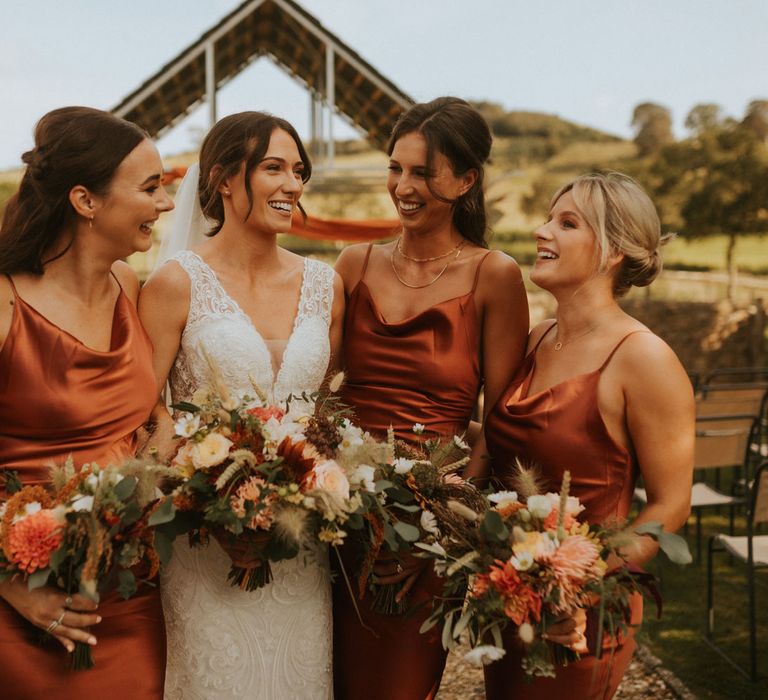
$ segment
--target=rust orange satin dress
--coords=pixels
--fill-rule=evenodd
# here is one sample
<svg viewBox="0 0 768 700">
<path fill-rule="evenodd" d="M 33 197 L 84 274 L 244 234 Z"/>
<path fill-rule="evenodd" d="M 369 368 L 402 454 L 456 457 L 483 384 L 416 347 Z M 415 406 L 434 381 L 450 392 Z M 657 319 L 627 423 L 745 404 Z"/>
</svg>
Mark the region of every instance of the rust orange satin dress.
<svg viewBox="0 0 768 700">
<path fill-rule="evenodd" d="M 624 520 L 628 515 L 638 470 L 633 456 L 610 436 L 598 408 L 598 384 L 603 371 L 629 334 L 620 340 L 597 370 L 573 377 L 540 392 L 529 394 L 536 364 L 536 351 L 541 341 L 553 329 L 553 324 L 525 360 L 513 381 L 486 418 L 485 429 L 486 442 L 496 479 L 507 486 L 516 457 L 525 465 L 536 465 L 544 478 L 548 491 L 559 491 L 563 474 L 568 469 L 571 473 L 571 495 L 578 497 L 585 508 L 581 516 L 586 522 L 597 523 Z M 591 653 L 565 668 L 558 668 L 556 678 L 538 679 L 531 683 L 527 683 L 520 668 L 520 648 L 510 643 L 505 657 L 485 668 L 487 700 L 544 700 L 561 697 L 571 700 L 604 699 L 612 697 L 630 661 L 635 647 L 634 632 L 630 632 L 624 639 L 606 639 L 601 660 Z M 586 638 L 593 653 L 597 630 L 595 615 L 589 612 Z M 642 599 L 637 596 L 632 599 L 631 622 L 638 625 L 642 619 Z"/>
<path fill-rule="evenodd" d="M 400 439 L 414 441 L 413 424 L 425 424 L 425 435 L 448 436 L 466 431 L 481 386 L 480 351 L 481 329 L 473 298 L 485 254 L 478 263 L 472 288 L 467 294 L 448 299 L 408 319 L 390 324 L 383 318 L 364 279 L 371 250 L 369 246 L 360 279 L 347 300 L 344 337 L 344 365 L 346 377 L 342 398 L 353 408 L 360 426 L 382 436 L 391 424 Z M 414 614 L 385 616 L 370 610 L 368 596 L 356 602 L 365 624 L 376 632 L 378 637 L 360 625 L 342 576 L 337 576 L 334 587 L 334 687 L 336 700 L 423 700 L 435 697 L 446 661 L 438 629 L 422 635 L 418 630 L 431 611 L 432 598 L 442 592 L 442 581 L 427 567 L 407 598 Z"/>
<path fill-rule="evenodd" d="M 146 421 L 157 399 L 152 364 L 152 345 L 139 320 L 134 305 L 121 290 L 115 304 L 110 351 L 94 351 L 46 319 L 20 297 L 12 283 L 14 309 L 9 333 L 0 353 L 0 469 L 17 470 L 24 484 L 44 483 L 48 478 L 47 465 L 60 464 L 71 454 L 76 465 L 116 462 L 133 454 L 136 430 Z M 0 598 L 0 696 L 16 700 L 112 698 L 162 699 L 165 667 L 165 630 L 158 588 L 142 584 L 135 596 L 125 602 L 113 593 L 103 599 L 98 609 L 103 621 L 93 628 L 99 644 L 92 650 L 96 667 L 87 671 L 72 672 L 67 669 L 67 653 L 57 640 L 50 638 L 39 645 L 41 631 L 29 623 L 7 603 Z"/>
</svg>

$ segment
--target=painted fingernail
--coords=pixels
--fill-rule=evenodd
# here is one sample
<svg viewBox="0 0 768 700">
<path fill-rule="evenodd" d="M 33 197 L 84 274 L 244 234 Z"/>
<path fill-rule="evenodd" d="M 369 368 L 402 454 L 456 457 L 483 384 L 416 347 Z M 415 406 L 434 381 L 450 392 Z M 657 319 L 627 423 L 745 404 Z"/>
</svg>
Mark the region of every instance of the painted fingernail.
<svg viewBox="0 0 768 700">
<path fill-rule="evenodd" d="M 99 623 L 102 621 L 102 617 L 101 616 L 97 616 L 96 618 L 96 622 Z"/>
</svg>

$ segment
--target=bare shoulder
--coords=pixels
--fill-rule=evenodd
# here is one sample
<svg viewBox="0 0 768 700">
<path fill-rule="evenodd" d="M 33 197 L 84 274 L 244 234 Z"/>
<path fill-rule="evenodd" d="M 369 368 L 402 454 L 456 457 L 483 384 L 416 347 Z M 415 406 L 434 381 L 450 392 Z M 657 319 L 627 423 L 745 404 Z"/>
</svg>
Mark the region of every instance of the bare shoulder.
<svg viewBox="0 0 768 700">
<path fill-rule="evenodd" d="M 161 305 L 165 308 L 175 308 L 184 309 L 185 316 L 188 310 L 191 287 L 190 278 L 178 262 L 170 260 L 153 272 L 142 288 L 140 298 L 140 307 L 146 307 L 148 301 L 155 305 Z"/>
<path fill-rule="evenodd" d="M 542 338 L 552 327 L 555 323 L 555 319 L 550 318 L 539 323 L 531 329 L 528 340 L 528 344 L 526 354 L 531 351 Z"/>
<path fill-rule="evenodd" d="M 111 270 L 124 292 L 135 305 L 137 301 L 140 287 L 138 277 L 132 267 L 122 260 L 118 260 L 112 266 Z"/>
<path fill-rule="evenodd" d="M 340 275 L 347 290 L 351 292 L 351 287 L 359 280 L 370 243 L 359 243 L 345 247 L 341 252 L 336 262 L 335 267 L 336 272 Z"/>
<path fill-rule="evenodd" d="M 672 395 L 682 392 L 692 398 L 692 389 L 687 375 L 676 354 L 663 339 L 639 325 L 638 331 L 628 335 L 611 362 L 622 376 L 622 382 L 628 391 L 639 394 Z"/>
</svg>

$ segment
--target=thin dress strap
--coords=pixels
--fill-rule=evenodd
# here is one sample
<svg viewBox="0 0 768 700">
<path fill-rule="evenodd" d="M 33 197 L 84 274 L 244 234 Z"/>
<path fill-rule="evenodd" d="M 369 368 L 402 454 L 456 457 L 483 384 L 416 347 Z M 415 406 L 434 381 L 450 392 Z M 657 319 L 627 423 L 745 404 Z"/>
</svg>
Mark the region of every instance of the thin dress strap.
<svg viewBox="0 0 768 700">
<path fill-rule="evenodd" d="M 19 295 L 17 291 L 13 280 L 11 275 L 7 273 L 6 272 L 6 276 L 8 280 L 13 294 L 15 299 L 19 299 Z"/>
<path fill-rule="evenodd" d="M 481 267 L 486 259 L 491 253 L 493 251 L 489 251 L 484 255 L 483 255 L 481 259 L 477 265 L 471 293 L 474 293 L 477 286 L 479 280 L 480 272 Z"/>
<path fill-rule="evenodd" d="M 638 329 L 630 332 L 623 336 L 614 347 L 598 370 L 601 373 L 609 363 L 617 351 L 626 340 L 626 339 L 635 334 L 640 333 L 651 333 L 651 331 L 647 330 Z"/>
<path fill-rule="evenodd" d="M 367 268 L 371 252 L 374 244 L 370 243 L 367 249 L 360 277 L 361 282 L 364 278 Z"/>
<path fill-rule="evenodd" d="M 535 355 L 540 345 L 544 339 L 549 333 L 557 324 L 557 321 L 553 321 L 553 322 L 540 337 L 533 349 L 529 354 L 529 356 Z"/>
</svg>

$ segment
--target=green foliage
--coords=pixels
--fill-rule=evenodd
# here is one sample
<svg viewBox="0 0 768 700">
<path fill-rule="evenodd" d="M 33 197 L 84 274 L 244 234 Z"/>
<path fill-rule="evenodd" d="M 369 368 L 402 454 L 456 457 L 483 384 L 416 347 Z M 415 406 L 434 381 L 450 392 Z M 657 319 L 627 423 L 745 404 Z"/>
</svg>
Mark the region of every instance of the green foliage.
<svg viewBox="0 0 768 700">
<path fill-rule="evenodd" d="M 635 142 L 641 156 L 647 156 L 658 152 L 664 145 L 673 141 L 671 127 L 672 121 L 670 112 L 666 107 L 653 103 L 648 102 L 637 105 L 634 110 L 631 124 L 636 129 Z"/>
</svg>

